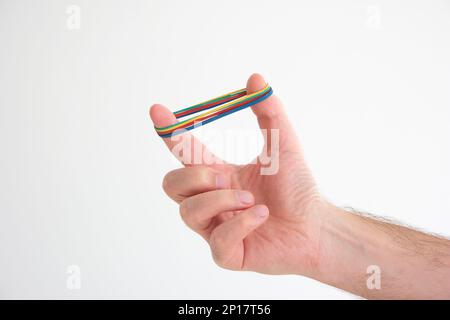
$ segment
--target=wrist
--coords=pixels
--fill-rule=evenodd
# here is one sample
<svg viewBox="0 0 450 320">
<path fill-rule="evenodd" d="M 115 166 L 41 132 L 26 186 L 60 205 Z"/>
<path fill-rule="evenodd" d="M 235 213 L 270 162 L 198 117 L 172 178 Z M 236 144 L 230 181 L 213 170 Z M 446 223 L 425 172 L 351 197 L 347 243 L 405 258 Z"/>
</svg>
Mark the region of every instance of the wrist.
<svg viewBox="0 0 450 320">
<path fill-rule="evenodd" d="M 297 273 L 366 298 L 387 299 L 407 298 L 412 299 L 449 298 L 450 292 L 450 286 L 448 280 L 450 276 L 450 241 L 441 237 L 434 236 L 401 226 L 383 219 L 346 211 L 325 201 L 316 201 L 314 205 L 309 207 L 302 224 L 308 245 L 300 246 L 307 249 L 307 259 L 297 258 Z"/>
<path fill-rule="evenodd" d="M 315 271 L 310 277 L 322 282 L 367 298 L 395 299 L 400 298 L 425 298 L 448 297 L 448 278 L 450 274 L 450 241 L 432 236 L 375 218 L 349 212 L 327 203 L 317 214 L 320 227 L 317 232 L 317 267 Z M 376 272 L 379 279 L 379 287 L 374 288 L 372 281 Z"/>
<path fill-rule="evenodd" d="M 373 230 L 368 230 L 367 225 L 361 222 L 361 217 L 357 215 L 335 206 L 329 202 L 323 201 L 318 207 L 314 213 L 314 238 L 316 251 L 316 268 L 309 274 L 303 274 L 321 282 L 355 293 L 359 294 L 367 289 L 366 281 L 367 275 L 367 268 L 376 263 L 372 260 L 373 254 L 380 245 L 379 241 L 383 241 L 381 235 L 375 235 Z M 353 278 L 353 282 L 348 280 Z M 360 279 L 355 282 L 354 279 Z"/>
<path fill-rule="evenodd" d="M 321 198 L 318 197 L 309 202 L 307 207 L 303 207 L 301 216 L 303 217 L 298 224 L 301 231 L 305 238 L 305 243 L 308 245 L 301 244 L 299 257 L 295 257 L 294 262 L 296 266 L 295 274 L 304 276 L 324 282 L 323 279 L 329 270 L 329 264 L 332 256 L 330 254 L 339 245 L 331 240 L 335 235 L 340 233 L 341 225 L 346 223 L 342 221 L 346 219 L 344 211 Z"/>
</svg>

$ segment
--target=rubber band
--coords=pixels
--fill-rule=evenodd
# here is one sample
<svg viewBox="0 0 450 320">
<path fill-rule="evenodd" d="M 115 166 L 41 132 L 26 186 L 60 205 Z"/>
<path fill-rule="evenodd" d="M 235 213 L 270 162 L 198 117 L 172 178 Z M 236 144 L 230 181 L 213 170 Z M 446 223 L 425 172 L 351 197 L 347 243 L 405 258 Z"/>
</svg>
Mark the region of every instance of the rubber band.
<svg viewBox="0 0 450 320">
<path fill-rule="evenodd" d="M 174 112 L 175 117 L 178 119 L 204 111 L 203 113 L 183 121 L 178 122 L 172 125 L 163 127 L 154 127 L 160 137 L 165 138 L 177 135 L 184 132 L 209 123 L 236 112 L 252 106 L 268 98 L 273 92 L 272 88 L 267 84 L 264 88 L 251 94 L 247 94 L 247 90 L 243 89 L 237 90 L 223 95 Z"/>
</svg>

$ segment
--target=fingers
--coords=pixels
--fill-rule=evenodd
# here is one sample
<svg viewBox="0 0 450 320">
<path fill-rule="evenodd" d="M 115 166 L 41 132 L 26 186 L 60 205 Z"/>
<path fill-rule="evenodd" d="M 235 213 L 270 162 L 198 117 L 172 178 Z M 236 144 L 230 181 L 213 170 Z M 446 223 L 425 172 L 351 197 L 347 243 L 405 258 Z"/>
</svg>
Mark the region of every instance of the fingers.
<svg viewBox="0 0 450 320">
<path fill-rule="evenodd" d="M 150 109 L 150 115 L 153 122 L 155 126 L 159 127 L 163 127 L 171 125 L 176 123 L 177 121 L 176 117 L 175 116 L 169 109 L 162 105 L 158 104 L 154 104 Z"/>
<path fill-rule="evenodd" d="M 207 239 L 209 235 L 211 223 L 212 219 L 221 213 L 246 209 L 254 205 L 254 197 L 250 192 L 241 190 L 231 190 L 217 190 L 199 194 L 188 198 L 181 202 L 180 209 L 180 213 L 183 220 L 189 227 Z"/>
<path fill-rule="evenodd" d="M 244 255 L 243 241 L 247 236 L 250 233 L 266 221 L 269 215 L 269 211 L 267 207 L 263 205 L 256 205 L 238 214 L 232 218 L 224 222 L 218 226 L 212 231 L 209 242 L 214 260 L 219 266 L 230 269 L 242 269 L 243 255 Z"/>
<path fill-rule="evenodd" d="M 164 190 L 170 198 L 179 203 L 188 197 L 201 193 L 218 189 L 223 189 L 229 187 L 229 182 L 227 176 L 208 167 L 204 166 L 195 166 L 188 168 L 182 168 L 171 171 L 167 173 L 163 180 L 163 188 Z"/>
<path fill-rule="evenodd" d="M 285 147 L 288 149 L 294 145 L 296 140 L 291 138 L 296 136 L 291 126 L 285 113 L 281 102 L 274 94 L 268 98 L 252 107 L 253 112 L 257 116 L 260 129 L 280 129 L 279 133 L 281 148 Z M 197 139 L 189 133 L 187 132 L 168 138 L 162 138 L 169 149 L 184 165 L 189 166 L 203 164 L 203 165 L 214 164 L 221 164 L 225 162 L 214 155 Z M 177 120 L 173 113 L 163 105 L 155 104 L 150 108 L 150 116 L 153 122 L 156 127 L 163 127 L 175 124 Z M 264 88 L 266 84 L 265 80 L 260 74 L 254 74 L 247 80 L 247 92 L 252 93 L 260 90 Z M 269 130 L 265 136 L 266 143 L 271 140 L 270 137 L 271 132 Z"/>
<path fill-rule="evenodd" d="M 184 165 L 189 166 L 203 164 L 212 164 L 223 163 L 223 161 L 214 155 L 197 139 L 186 131 L 185 133 L 162 139 L 165 143 L 171 152 Z M 159 104 L 155 104 L 150 109 L 150 116 L 153 122 L 156 127 L 163 127 L 175 124 L 177 120 L 173 113 L 169 109 L 164 106 Z"/>
</svg>

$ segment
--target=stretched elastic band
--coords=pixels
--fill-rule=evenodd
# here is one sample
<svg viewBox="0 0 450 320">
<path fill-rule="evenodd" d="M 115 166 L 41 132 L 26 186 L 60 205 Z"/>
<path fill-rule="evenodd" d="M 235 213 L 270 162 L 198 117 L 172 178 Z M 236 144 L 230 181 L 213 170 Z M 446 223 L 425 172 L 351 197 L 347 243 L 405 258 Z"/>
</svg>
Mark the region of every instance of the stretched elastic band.
<svg viewBox="0 0 450 320">
<path fill-rule="evenodd" d="M 173 136 L 206 124 L 238 111 L 252 106 L 268 98 L 273 92 L 272 88 L 267 84 L 263 89 L 248 95 L 246 89 L 237 90 L 201 103 L 197 104 L 193 106 L 176 111 L 174 114 L 177 119 L 203 111 L 209 110 L 198 115 L 166 127 L 154 127 L 159 136 L 164 138 Z"/>
</svg>

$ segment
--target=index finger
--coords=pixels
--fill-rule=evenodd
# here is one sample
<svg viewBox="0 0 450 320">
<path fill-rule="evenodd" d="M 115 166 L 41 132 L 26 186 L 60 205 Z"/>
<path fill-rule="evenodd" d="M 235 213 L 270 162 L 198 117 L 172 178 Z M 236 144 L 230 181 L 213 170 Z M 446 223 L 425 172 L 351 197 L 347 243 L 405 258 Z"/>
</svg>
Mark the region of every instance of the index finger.
<svg viewBox="0 0 450 320">
<path fill-rule="evenodd" d="M 186 166 L 216 164 L 221 164 L 225 162 L 209 151 L 205 145 L 187 131 L 178 135 L 165 138 L 162 139 L 171 152 L 182 164 Z M 169 126 L 177 122 L 178 122 L 174 114 L 166 107 L 160 104 L 154 104 L 150 109 L 150 116 L 153 122 L 156 127 L 162 127 Z"/>
</svg>

